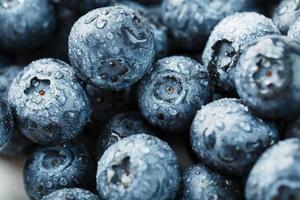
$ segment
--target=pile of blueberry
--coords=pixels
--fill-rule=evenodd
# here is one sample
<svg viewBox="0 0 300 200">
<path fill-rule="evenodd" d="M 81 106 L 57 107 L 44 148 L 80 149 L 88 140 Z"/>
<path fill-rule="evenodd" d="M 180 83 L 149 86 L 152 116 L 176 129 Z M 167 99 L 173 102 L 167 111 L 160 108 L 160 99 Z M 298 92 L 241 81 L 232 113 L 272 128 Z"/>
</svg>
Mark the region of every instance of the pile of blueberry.
<svg viewBox="0 0 300 200">
<path fill-rule="evenodd" d="M 29 155 L 23 171 L 25 188 L 30 200 L 155 200 L 300 200 L 300 0 L 125 0 L 0 0 L 0 154 L 7 156 Z"/>
</svg>

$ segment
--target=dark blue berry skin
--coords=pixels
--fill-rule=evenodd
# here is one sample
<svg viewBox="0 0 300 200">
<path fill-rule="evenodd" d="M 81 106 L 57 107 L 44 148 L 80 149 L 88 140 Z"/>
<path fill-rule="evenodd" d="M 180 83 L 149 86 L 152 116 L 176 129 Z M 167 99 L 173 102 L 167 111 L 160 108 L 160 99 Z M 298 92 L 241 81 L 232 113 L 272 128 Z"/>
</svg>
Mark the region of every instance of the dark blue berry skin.
<svg viewBox="0 0 300 200">
<path fill-rule="evenodd" d="M 12 112 L 10 108 L 7 103 L 3 100 L 0 100 L 0 151 L 9 143 L 12 138 L 13 133 L 14 129 L 14 121 Z"/>
<path fill-rule="evenodd" d="M 99 157 L 101 157 L 106 150 L 112 145 L 124 138 L 132 135 L 141 134 L 155 135 L 154 131 L 145 122 L 139 112 L 127 112 L 125 113 L 121 113 L 114 116 L 107 124 L 104 129 L 101 133 L 99 138 L 97 142 L 98 156 Z"/>
<path fill-rule="evenodd" d="M 98 196 L 86 190 L 79 188 L 72 188 L 68 189 L 64 189 L 58 190 L 46 196 L 44 196 L 42 200 L 100 200 Z"/>
<path fill-rule="evenodd" d="M 300 118 L 299 116 L 295 118 L 295 119 L 288 122 L 287 123 L 284 127 L 283 130 L 283 135 L 282 135 L 284 139 L 298 137 L 300 137 Z"/>
<path fill-rule="evenodd" d="M 212 94 L 212 88 L 210 82 L 208 71 L 204 67 L 194 60 L 190 58 L 181 56 L 172 56 L 157 61 L 153 67 L 153 71 L 140 82 L 138 92 L 138 105 L 143 116 L 153 125 L 167 131 L 172 132 L 176 131 L 177 132 L 187 130 L 197 110 L 201 108 L 201 106 L 209 102 Z"/>
<path fill-rule="evenodd" d="M 265 16 L 252 12 L 247 12 L 243 13 L 237 13 L 224 19 L 215 27 L 210 36 L 203 53 L 202 59 L 204 66 L 208 67 L 209 70 L 218 89 L 224 92 L 235 92 L 234 76 L 237 66 L 238 61 L 240 56 L 248 46 L 250 44 L 257 39 L 265 35 L 276 34 L 280 34 L 279 30 L 274 24 L 271 19 L 265 17 Z"/>
<path fill-rule="evenodd" d="M 256 12 L 260 13 L 268 17 L 272 17 L 272 16 L 274 12 L 274 10 L 278 4 L 281 0 L 255 0 L 255 8 Z"/>
<path fill-rule="evenodd" d="M 287 36 L 295 41 L 299 42 L 300 44 L 300 20 L 297 20 L 296 22 L 291 25 Z"/>
<path fill-rule="evenodd" d="M 35 146 L 33 142 L 26 138 L 19 130 L 15 129 L 12 134 L 12 137 L 6 145 L 0 150 L 0 154 L 6 156 L 13 157 L 15 156 L 26 155 L 32 151 Z"/>
<path fill-rule="evenodd" d="M 92 109 L 91 118 L 85 130 L 91 135 L 98 135 L 107 122 L 116 114 L 130 110 L 131 106 L 130 104 L 132 99 L 131 96 L 131 91 L 129 88 L 122 90 L 106 90 L 100 89 L 89 84 L 86 87 L 87 94 L 90 100 Z"/>
<path fill-rule="evenodd" d="M 40 59 L 41 58 L 49 57 L 63 60 L 67 62 L 69 61 L 68 56 L 68 38 L 71 28 L 78 18 L 77 14 L 73 10 L 69 10 L 65 8 L 58 8 L 56 12 L 57 18 L 57 25 L 55 31 L 52 36 L 41 48 L 37 49 L 37 53 Z"/>
<path fill-rule="evenodd" d="M 8 101 L 16 115 L 16 119 L 21 132 L 27 137 L 33 141 L 40 144 L 57 144 L 65 142 L 73 138 L 79 134 L 88 121 L 90 113 L 90 106 L 88 98 L 78 80 L 77 76 L 72 67 L 62 61 L 54 59 L 42 59 L 33 62 L 25 68 L 16 78 L 11 85 L 8 94 Z"/>
<path fill-rule="evenodd" d="M 160 6 L 160 5 L 162 1 L 163 0 L 133 0 L 139 3 L 143 4 L 149 7 L 154 6 L 158 6 L 156 5 Z"/>
<path fill-rule="evenodd" d="M 9 60 L 6 56 L 1 54 L 1 51 L 0 53 L 0 68 L 5 67 L 11 64 Z"/>
<path fill-rule="evenodd" d="M 50 35 L 54 29 L 56 24 L 56 19 L 53 5 L 49 1 L 45 0 L 26 0 L 22 1 L 18 0 L 2 0 L 0 3 L 0 48 L 9 51 L 21 51 L 35 48 L 40 45 L 47 40 Z"/>
<path fill-rule="evenodd" d="M 143 16 L 147 17 L 150 26 L 153 30 L 155 42 L 155 60 L 165 57 L 169 52 L 170 46 L 168 36 L 168 32 L 167 28 L 163 23 L 159 12 L 161 11 L 160 7 L 147 7 L 135 2 L 124 0 L 126 1 L 121 1 L 116 4 L 117 5 L 121 5 L 126 6 L 141 13 Z"/>
<path fill-rule="evenodd" d="M 86 81 L 93 84 L 98 87 L 105 89 L 123 89 L 129 87 L 140 79 L 151 67 L 155 52 L 154 47 L 154 39 L 153 32 L 146 18 L 142 16 L 139 12 L 124 6 L 112 6 L 93 10 L 82 17 L 74 24 L 69 37 L 69 58 L 71 63 L 81 74 Z"/>
<path fill-rule="evenodd" d="M 205 200 L 220 199 L 233 200 L 240 200 L 242 196 L 242 192 L 241 187 L 237 181 L 221 175 L 216 172 L 211 170 L 200 164 L 193 166 L 186 170 L 183 176 L 183 200 L 200 200 L 198 199 Z"/>
<path fill-rule="evenodd" d="M 240 100 L 224 98 L 213 102 L 205 106 L 199 111 L 197 113 L 191 127 L 191 142 L 193 150 L 202 161 L 220 172 L 240 176 L 246 175 L 250 170 L 261 153 L 268 147 L 278 141 L 278 132 L 274 127 L 251 114 L 246 106 L 242 105 Z"/>
<path fill-rule="evenodd" d="M 175 38 L 177 45 L 187 50 L 198 50 L 202 48 L 211 32 L 216 24 L 225 17 L 239 11 L 244 11 L 249 8 L 249 4 L 253 4 L 253 0 L 213 0 L 215 1 L 207 0 L 191 0 L 187 1 L 183 0 L 164 0 L 162 7 L 163 18 L 165 23 L 168 27 Z"/>
<path fill-rule="evenodd" d="M 296 0 L 282 0 L 279 5 L 278 5 L 274 11 L 273 16 L 273 20 L 276 25 L 280 30 L 283 34 L 286 34 L 288 31 L 290 27 L 300 16 L 300 1 Z"/>
<path fill-rule="evenodd" d="M 300 102 L 300 84 L 299 80 L 300 74 L 300 68 L 299 64 L 300 60 L 300 47 L 293 41 L 284 36 L 278 36 L 275 35 L 262 38 L 249 46 L 248 50 L 241 57 L 235 79 L 238 93 L 244 103 L 256 114 L 262 117 L 272 119 L 287 119 L 292 118 L 298 114 L 300 110 L 299 100 Z"/>
<path fill-rule="evenodd" d="M 72 143 L 68 143 L 58 146 L 51 146 L 37 149 L 28 159 L 26 162 L 24 170 L 24 180 L 26 192 L 31 199 L 36 200 L 40 200 L 44 196 L 49 194 L 57 190 L 65 188 L 73 188 L 75 187 L 93 190 L 95 186 L 95 165 L 91 156 L 85 146 Z"/>
<path fill-rule="evenodd" d="M 259 159 L 253 168 L 249 176 L 246 184 L 245 195 L 246 199 L 249 200 L 298 200 L 300 197 L 300 170 L 299 166 L 300 162 L 300 138 L 294 138 L 279 142 L 278 144 L 266 150 Z"/>
<path fill-rule="evenodd" d="M 57 5 L 60 7 L 63 7 L 74 10 L 80 14 L 84 14 L 91 10 L 95 9 L 96 8 L 108 6 L 111 2 L 111 0 L 50 0 L 52 1 Z"/>
<path fill-rule="evenodd" d="M 0 68 L 0 97 L 4 99 L 6 99 L 8 94 L 8 90 L 10 86 L 13 81 L 14 78 L 20 73 L 22 69 L 20 66 L 8 65 L 9 66 L 1 67 Z"/>
<path fill-rule="evenodd" d="M 179 164 L 176 156 L 168 144 L 155 137 L 144 134 L 139 134 L 126 137 L 108 148 L 98 163 L 97 180 L 97 188 L 100 195 L 103 199 L 118 200 L 131 200 L 136 199 L 151 200 L 156 199 L 165 200 L 174 198 L 179 187 L 180 179 Z"/>
</svg>

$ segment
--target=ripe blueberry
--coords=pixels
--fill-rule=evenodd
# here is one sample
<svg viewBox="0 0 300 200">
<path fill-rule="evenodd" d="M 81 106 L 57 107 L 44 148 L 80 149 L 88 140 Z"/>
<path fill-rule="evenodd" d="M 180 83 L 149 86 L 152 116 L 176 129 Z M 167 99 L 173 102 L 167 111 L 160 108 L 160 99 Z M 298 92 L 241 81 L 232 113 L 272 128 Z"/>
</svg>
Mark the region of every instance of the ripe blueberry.
<svg viewBox="0 0 300 200">
<path fill-rule="evenodd" d="M 123 6 L 112 6 L 93 10 L 82 17 L 74 24 L 69 37 L 69 58 L 72 65 L 79 70 L 84 79 L 98 87 L 105 89 L 121 89 L 126 88 L 138 81 L 150 69 L 154 55 L 154 39 L 153 32 L 147 20 L 138 12 Z"/>
<path fill-rule="evenodd" d="M 242 105 L 240 100 L 234 99 L 228 99 L 224 98 L 213 102 L 205 106 L 199 111 L 197 113 L 191 127 L 191 142 L 193 150 L 202 161 L 221 172 L 241 176 L 246 175 L 261 153 L 268 147 L 278 141 L 278 132 L 274 127 L 251 114 L 246 106 Z"/>
<path fill-rule="evenodd" d="M 25 189 L 32 200 L 40 200 L 43 196 L 60 189 L 78 187 L 93 190 L 95 186 L 95 169 L 94 162 L 91 156 L 88 152 L 85 146 L 72 143 L 68 143 L 58 146 L 50 146 L 37 149 L 28 159 L 25 165 L 24 172 Z"/>
<path fill-rule="evenodd" d="M 141 81 L 138 91 L 138 104 L 142 114 L 151 124 L 167 131 L 182 131 L 188 128 L 197 110 L 207 103 L 208 103 L 211 97 L 212 89 L 210 82 L 208 71 L 204 67 L 194 60 L 187 57 L 179 56 L 174 56 L 162 59 L 156 62 L 153 67 L 153 71 Z"/>
<path fill-rule="evenodd" d="M 77 78 L 77 76 L 72 67 L 66 63 L 59 60 L 51 59 L 42 59 L 33 62 L 25 68 L 16 78 L 11 85 L 8 94 L 8 101 L 16 115 L 16 119 L 21 132 L 27 137 L 33 141 L 40 144 L 54 144 L 66 142 L 78 135 L 89 119 L 90 111 L 90 105 L 87 97 Z"/>
<path fill-rule="evenodd" d="M 300 162 L 300 138 L 295 138 L 282 141 L 270 148 L 265 151 L 259 159 L 251 171 L 247 180 L 245 191 L 245 196 L 247 200 L 298 200 L 300 196 L 300 170 L 299 166 Z"/>
<path fill-rule="evenodd" d="M 299 80 L 300 74 L 300 68 L 299 64 L 300 60 L 300 47 L 291 40 L 284 36 L 271 35 L 260 39 L 251 45 L 244 53 L 240 59 L 239 66 L 237 69 L 235 80 L 237 91 L 243 102 L 256 114 L 262 117 L 273 119 L 285 119 L 292 118 L 298 114 L 300 110 L 300 84 Z"/>
<path fill-rule="evenodd" d="M 56 24 L 56 18 L 53 6 L 49 1 L 45 0 L 0 0 L 0 48 L 9 51 L 18 51 L 36 48 L 36 47 L 40 45 L 47 40 L 50 35 L 54 29 Z"/>
<path fill-rule="evenodd" d="M 168 144 L 155 137 L 143 134 L 128 136 L 108 148 L 98 163 L 97 180 L 97 188 L 101 197 L 105 199 L 124 200 L 141 199 L 145 200 L 162 199 L 172 199 L 174 198 L 179 187 L 180 179 L 179 164 L 176 155 L 168 145 Z"/>
</svg>

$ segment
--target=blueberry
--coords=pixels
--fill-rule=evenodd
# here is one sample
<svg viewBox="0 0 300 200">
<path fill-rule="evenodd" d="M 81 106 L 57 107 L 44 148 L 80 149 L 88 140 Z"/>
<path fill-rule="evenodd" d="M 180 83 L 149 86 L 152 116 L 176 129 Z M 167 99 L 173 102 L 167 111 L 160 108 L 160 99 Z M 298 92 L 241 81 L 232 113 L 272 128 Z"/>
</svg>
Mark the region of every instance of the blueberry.
<svg viewBox="0 0 300 200">
<path fill-rule="evenodd" d="M 265 151 L 259 159 L 253 168 L 249 176 L 246 184 L 245 195 L 247 200 L 298 200 L 300 196 L 300 170 L 299 166 L 300 162 L 300 139 L 296 138 L 282 141 Z"/>
<path fill-rule="evenodd" d="M 170 47 L 168 36 L 168 32 L 167 28 L 163 23 L 161 17 L 159 14 L 161 11 L 160 7 L 148 7 L 144 6 L 141 4 L 131 1 L 124 0 L 124 1 L 117 2 L 116 6 L 117 5 L 121 5 L 126 6 L 134 10 L 139 12 L 141 15 L 145 16 L 149 20 L 149 24 L 150 26 L 153 30 L 155 42 L 155 59 L 158 59 L 166 56 L 169 52 L 169 45 Z"/>
<path fill-rule="evenodd" d="M 286 34 L 288 31 L 290 27 L 300 16 L 300 1 L 296 0 L 282 0 L 278 6 L 276 8 L 273 14 L 273 20 L 274 22 L 283 34 Z"/>
<path fill-rule="evenodd" d="M 94 179 L 95 181 L 95 166 L 91 156 L 88 152 L 85 146 L 72 143 L 68 143 L 58 146 L 51 146 L 37 149 L 28 159 L 26 162 L 24 170 L 24 176 L 25 188 L 30 198 L 34 200 L 39 200 L 44 196 L 59 189 L 76 187 L 93 190 L 95 186 Z"/>
<path fill-rule="evenodd" d="M 187 169 L 183 177 L 183 190 L 184 188 L 183 197 L 184 200 L 200 200 L 198 199 L 205 200 L 220 199 L 233 200 L 240 200 L 242 195 L 241 194 L 241 189 L 238 182 L 232 179 L 230 179 L 215 172 L 210 170 L 204 166 L 200 164 L 191 167 Z"/>
<path fill-rule="evenodd" d="M 124 113 L 120 113 L 114 116 L 107 124 L 100 136 L 97 143 L 98 143 L 97 148 L 98 146 L 98 157 L 101 157 L 103 154 L 108 148 L 110 146 L 124 138 L 132 135 L 139 134 L 144 134 L 155 135 L 154 131 L 145 122 L 140 114 L 141 113 L 133 112 L 128 112 Z"/>
<path fill-rule="evenodd" d="M 192 148 L 200 159 L 207 164 L 221 172 L 241 176 L 246 175 L 260 155 L 266 148 L 278 141 L 278 132 L 273 126 L 252 115 L 246 106 L 242 105 L 240 100 L 224 98 L 213 102 L 205 106 L 199 111 L 197 113 L 191 127 L 191 140 Z"/>
<path fill-rule="evenodd" d="M 88 121 L 90 113 L 90 105 L 87 96 L 78 81 L 76 75 L 71 66 L 59 60 L 51 59 L 42 59 L 33 62 L 24 69 L 16 78 L 11 85 L 8 94 L 8 101 L 16 115 L 18 125 L 22 133 L 34 142 L 41 144 L 56 144 L 65 142 L 71 139 L 80 133 L 81 130 Z"/>
<path fill-rule="evenodd" d="M 240 61 L 235 80 L 238 92 L 243 102 L 259 116 L 271 119 L 284 119 L 293 118 L 300 110 L 299 100 L 300 102 L 300 81 L 299 83 L 300 69 L 299 65 L 300 59 L 300 47 L 291 40 L 284 36 L 278 36 L 275 35 L 262 38 L 251 45 L 241 58 Z"/>
<path fill-rule="evenodd" d="M 12 112 L 10 108 L 4 100 L 0 100 L 0 151 L 9 143 L 12 138 L 13 133 L 14 129 L 14 121 Z"/>
<path fill-rule="evenodd" d="M 172 56 L 160 60 L 155 63 L 152 72 L 141 81 L 138 91 L 138 102 L 142 115 L 153 125 L 168 131 L 182 131 L 188 128 L 197 110 L 201 108 L 201 106 L 209 102 L 212 94 L 212 88 L 210 84 L 208 71 L 204 67 L 194 60 L 187 57 L 179 56 Z"/>
<path fill-rule="evenodd" d="M 131 91 L 129 88 L 122 90 L 106 90 L 100 89 L 89 84 L 88 84 L 86 88 L 87 94 L 90 100 L 92 109 L 91 120 L 90 120 L 86 129 L 91 135 L 98 135 L 100 131 L 101 131 L 103 127 L 109 120 L 111 118 L 115 115 L 121 112 L 127 111 L 130 109 L 131 97 Z"/>
<path fill-rule="evenodd" d="M 103 199 L 126 200 L 139 199 L 148 200 L 159 199 L 161 200 L 174 198 L 179 187 L 180 178 L 179 165 L 176 155 L 168 145 L 168 144 L 155 137 L 144 134 L 140 134 L 130 136 L 121 140 L 108 148 L 98 163 L 97 180 L 97 188 L 100 195 Z"/>
<path fill-rule="evenodd" d="M 69 38 L 69 57 L 70 61 L 75 68 L 79 70 L 84 79 L 98 87 L 105 89 L 122 89 L 128 87 L 138 81 L 148 71 L 151 66 L 154 55 L 154 38 L 153 33 L 146 19 L 138 12 L 123 6 L 112 6 L 93 10 L 82 17 L 73 25 Z"/>
<path fill-rule="evenodd" d="M 99 200 L 98 196 L 86 190 L 78 188 L 72 188 L 68 189 L 63 189 L 55 191 L 48 195 L 43 197 L 42 200 Z"/>
<path fill-rule="evenodd" d="M 8 94 L 8 90 L 15 77 L 19 74 L 22 69 L 20 66 L 8 65 L 9 66 L 1 67 L 0 68 L 0 94 L 1 98 L 7 99 L 6 98 Z"/>
<path fill-rule="evenodd" d="M 176 40 L 176 45 L 188 50 L 198 50 L 202 48 L 211 32 L 216 24 L 225 17 L 239 11 L 243 11 L 247 10 L 248 6 L 253 3 L 253 0 L 238 0 L 240 1 L 232 0 L 186 0 L 164 0 L 162 7 L 163 17 L 165 24 L 168 26 Z"/>
<path fill-rule="evenodd" d="M 280 34 L 279 30 L 273 23 L 271 19 L 267 18 L 262 15 L 253 12 L 238 13 L 228 17 L 222 20 L 214 29 L 210 36 L 203 53 L 202 59 L 205 67 L 207 66 L 213 77 L 216 83 L 217 88 L 223 91 L 233 92 L 235 88 L 234 79 L 234 73 L 236 69 L 236 66 L 240 56 L 250 43 L 251 43 L 256 39 L 261 37 L 265 35 L 274 34 Z"/>
<path fill-rule="evenodd" d="M 48 1 L 44 0 L 2 0 L 0 2 L 0 48 L 11 51 L 32 49 L 38 46 L 44 42 L 50 35 L 54 29 L 56 24 L 55 12 L 53 6 Z"/>
<path fill-rule="evenodd" d="M 300 42 L 300 20 L 298 20 L 293 24 L 292 24 L 288 32 L 288 37 L 298 42 Z"/>
</svg>

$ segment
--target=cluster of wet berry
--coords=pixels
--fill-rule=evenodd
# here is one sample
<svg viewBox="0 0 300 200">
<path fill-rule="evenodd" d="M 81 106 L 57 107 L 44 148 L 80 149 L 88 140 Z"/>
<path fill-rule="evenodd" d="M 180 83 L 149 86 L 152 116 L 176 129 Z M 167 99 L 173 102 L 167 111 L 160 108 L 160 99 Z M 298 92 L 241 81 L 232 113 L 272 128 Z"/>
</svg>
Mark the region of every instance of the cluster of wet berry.
<svg viewBox="0 0 300 200">
<path fill-rule="evenodd" d="M 0 0 L 0 154 L 7 156 L 28 155 L 24 170 L 25 189 L 31 200 L 168 200 L 172 199 L 199 200 L 300 200 L 300 120 L 298 116 L 300 112 L 300 0 L 135 0 Z"/>
</svg>

